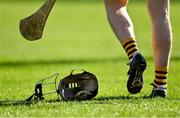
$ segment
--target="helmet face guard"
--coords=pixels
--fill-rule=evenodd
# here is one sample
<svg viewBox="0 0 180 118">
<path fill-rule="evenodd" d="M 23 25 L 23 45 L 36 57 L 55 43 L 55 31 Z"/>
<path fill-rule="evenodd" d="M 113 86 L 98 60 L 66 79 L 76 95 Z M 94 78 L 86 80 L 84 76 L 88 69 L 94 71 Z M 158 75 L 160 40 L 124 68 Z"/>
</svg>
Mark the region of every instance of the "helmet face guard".
<svg viewBox="0 0 180 118">
<path fill-rule="evenodd" d="M 36 84 L 34 90 L 34 94 L 29 97 L 26 101 L 30 101 L 34 99 L 35 100 L 44 100 L 44 96 L 49 94 L 53 94 L 57 93 L 57 87 L 56 86 L 57 86 L 56 82 L 58 78 L 59 74 L 60 73 L 57 73 L 53 75 L 44 79 L 42 79 L 38 82 Z M 54 84 L 55 86 L 55 88 L 56 91 L 50 92 L 44 93 L 43 94 L 43 90 L 44 86 L 49 85 L 51 84 Z M 46 80 L 51 80 L 49 79 L 54 79 L 54 82 L 51 82 L 45 83 Z"/>
<path fill-rule="evenodd" d="M 55 94 L 55 92 L 58 96 L 58 98 L 62 98 L 64 100 L 89 100 L 95 97 L 98 93 L 98 81 L 95 75 L 86 71 L 81 69 L 83 72 L 81 73 L 73 74 L 74 70 L 71 71 L 70 75 L 69 75 L 64 78 L 60 80 L 58 87 L 57 86 L 57 80 L 59 76 L 59 73 L 57 73 L 47 78 L 43 79 L 36 83 L 34 91 L 34 94 L 29 97 L 26 101 L 37 100 L 44 100 L 44 96 L 50 94 Z M 55 86 L 55 91 L 44 93 L 43 92 L 44 86 L 48 85 L 50 84 L 54 84 Z M 46 80 L 51 80 L 49 79 L 54 79 L 54 81 L 45 83 Z"/>
</svg>

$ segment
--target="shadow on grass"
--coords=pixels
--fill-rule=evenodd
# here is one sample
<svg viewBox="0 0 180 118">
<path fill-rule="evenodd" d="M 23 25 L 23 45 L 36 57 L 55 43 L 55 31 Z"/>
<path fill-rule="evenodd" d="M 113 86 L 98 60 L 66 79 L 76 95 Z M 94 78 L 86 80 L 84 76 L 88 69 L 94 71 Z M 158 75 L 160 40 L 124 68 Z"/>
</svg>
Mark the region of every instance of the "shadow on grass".
<svg viewBox="0 0 180 118">
<path fill-rule="evenodd" d="M 28 102 L 21 100 L 0 100 L 0 106 L 22 106 L 20 105 L 24 106 L 23 105 L 27 106 L 32 104 L 32 102 Z"/>
<path fill-rule="evenodd" d="M 132 99 L 132 97 L 128 96 L 109 96 L 105 97 L 99 97 L 94 99 L 94 100 L 101 101 L 115 100 L 125 100 Z"/>
<path fill-rule="evenodd" d="M 97 59 L 82 59 L 72 60 L 74 59 L 70 60 L 59 60 L 61 59 L 57 60 L 40 60 L 24 61 L 12 61 L 0 62 L 0 67 L 4 67 L 11 66 L 15 67 L 28 66 L 44 65 L 56 65 L 71 64 L 78 64 L 93 63 L 93 64 L 97 63 L 116 62 L 127 60 L 128 59 L 122 58 L 102 58 L 104 59 L 99 58 Z"/>
<path fill-rule="evenodd" d="M 132 100 L 146 100 L 161 99 L 173 101 L 180 101 L 180 98 L 151 98 L 147 96 L 136 97 L 132 96 L 108 96 L 106 97 L 101 97 L 95 98 L 91 100 L 83 101 L 64 101 L 59 99 L 52 99 L 40 101 L 35 101 L 27 102 L 23 100 L 0 100 L 0 107 L 6 106 L 4 107 L 13 106 L 26 106 L 35 105 L 39 103 L 46 103 L 44 104 L 49 103 L 47 104 L 52 103 L 58 103 L 62 102 L 71 103 L 81 103 L 83 102 L 84 105 L 84 103 L 91 104 L 114 104 L 115 102 L 113 101 L 118 100 L 124 101 L 131 100 L 130 102 L 132 102 Z"/>
<path fill-rule="evenodd" d="M 127 58 L 116 57 L 114 58 L 101 58 L 85 59 L 79 59 L 63 60 L 37 60 L 21 61 L 12 61 L 0 62 L 0 67 L 6 67 L 10 66 L 9 67 L 13 66 L 14 67 L 29 66 L 34 66 L 38 65 L 36 66 L 43 65 L 56 65 L 60 66 L 58 65 L 71 64 L 89 64 L 93 63 L 91 64 L 104 63 L 115 63 L 123 61 L 127 61 L 128 62 Z M 172 56 L 171 61 L 180 61 L 180 57 L 173 57 Z M 147 61 L 151 61 L 154 59 L 151 57 L 146 57 Z"/>
<path fill-rule="evenodd" d="M 35 101 L 28 102 L 23 100 L 0 100 L 0 106 L 25 106 L 34 105 L 38 103 L 51 103 L 66 102 L 64 101 L 59 99 L 55 100 L 57 99 L 48 99 L 50 100 Z M 112 96 L 108 97 L 103 97 L 95 98 L 91 100 L 87 100 L 84 102 L 87 102 L 91 104 L 91 103 L 94 104 L 111 104 L 110 100 L 111 101 L 116 100 L 125 100 L 134 99 L 134 97 L 124 96 Z M 69 103 L 71 102 L 72 103 L 79 103 L 84 101 L 66 101 Z"/>
<path fill-rule="evenodd" d="M 49 99 L 51 100 L 36 101 L 33 101 L 29 102 L 22 100 L 0 100 L 0 106 L 25 106 L 34 105 L 40 103 L 51 103 L 66 102 L 62 100 Z M 123 96 L 112 96 L 110 97 L 102 97 L 96 98 L 92 100 L 88 100 L 84 101 L 87 102 L 91 104 L 91 103 L 94 104 L 110 104 L 112 103 L 108 101 L 117 100 L 127 100 L 132 98 L 133 97 Z M 72 103 L 79 103 L 83 101 L 66 101 L 69 103 L 71 102 Z"/>
<path fill-rule="evenodd" d="M 28 102 L 24 100 L 0 100 L 0 106 L 27 106 L 39 103 L 43 102 L 41 103 L 52 103 L 61 102 L 63 101 L 52 99 L 48 100 L 40 101 L 34 101 Z"/>
<path fill-rule="evenodd" d="M 132 99 L 130 100 L 143 99 L 152 99 L 148 96 L 142 96 L 138 97 L 132 96 L 106 96 L 108 97 L 103 97 L 95 98 L 95 100 L 99 101 L 103 101 L 116 100 L 129 100 Z"/>
</svg>

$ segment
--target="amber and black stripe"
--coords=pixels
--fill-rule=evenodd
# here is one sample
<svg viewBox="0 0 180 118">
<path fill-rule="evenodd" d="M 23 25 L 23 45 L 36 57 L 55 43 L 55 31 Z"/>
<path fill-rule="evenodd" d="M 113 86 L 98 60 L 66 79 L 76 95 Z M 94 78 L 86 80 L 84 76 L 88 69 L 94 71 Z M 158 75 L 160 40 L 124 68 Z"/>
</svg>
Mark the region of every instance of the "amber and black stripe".
<svg viewBox="0 0 180 118">
<path fill-rule="evenodd" d="M 167 68 L 159 68 L 155 70 L 155 76 L 154 85 L 157 87 L 161 87 L 166 88 L 167 84 L 167 77 L 168 71 L 167 73 Z"/>
<path fill-rule="evenodd" d="M 123 47 L 125 50 L 130 60 L 131 59 L 132 59 L 133 56 L 136 51 L 138 51 L 137 44 L 136 46 L 136 41 L 132 39 L 129 39 L 125 41 L 123 45 Z"/>
</svg>

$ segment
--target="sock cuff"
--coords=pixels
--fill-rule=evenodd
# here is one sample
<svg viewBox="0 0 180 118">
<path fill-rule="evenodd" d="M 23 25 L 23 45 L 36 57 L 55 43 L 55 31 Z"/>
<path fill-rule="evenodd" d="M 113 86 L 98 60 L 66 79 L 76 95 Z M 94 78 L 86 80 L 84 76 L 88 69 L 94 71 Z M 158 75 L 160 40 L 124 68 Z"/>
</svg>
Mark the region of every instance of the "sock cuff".
<svg viewBox="0 0 180 118">
<path fill-rule="evenodd" d="M 168 72 L 168 68 L 166 67 L 155 67 L 155 72 L 158 73 L 167 74 Z"/>
<path fill-rule="evenodd" d="M 154 82 L 150 84 L 155 88 L 165 88 L 166 89 L 167 88 L 167 84 L 163 85 L 158 85 L 158 84 Z"/>
<path fill-rule="evenodd" d="M 135 43 L 136 41 L 133 37 L 129 37 L 120 41 L 123 46 L 123 47 L 128 43 L 130 42 Z"/>
</svg>

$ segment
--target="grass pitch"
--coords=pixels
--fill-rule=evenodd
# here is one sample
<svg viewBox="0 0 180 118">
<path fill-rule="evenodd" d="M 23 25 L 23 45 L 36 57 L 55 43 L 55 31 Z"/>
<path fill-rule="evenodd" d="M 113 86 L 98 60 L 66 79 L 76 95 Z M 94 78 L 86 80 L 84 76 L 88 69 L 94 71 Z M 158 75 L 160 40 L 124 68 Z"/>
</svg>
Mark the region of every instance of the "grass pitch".
<svg viewBox="0 0 180 118">
<path fill-rule="evenodd" d="M 0 1 L 0 88 L 0 116 L 73 116 L 137 116 L 164 116 L 174 117 L 180 116 L 180 73 L 180 58 L 179 47 L 180 41 L 179 24 L 180 18 L 179 13 L 180 7 L 180 3 L 171 3 L 171 15 L 174 37 L 171 63 L 168 81 L 169 89 L 169 98 L 165 99 L 158 98 L 154 99 L 147 99 L 143 97 L 149 95 L 152 89 L 150 85 L 154 77 L 154 70 L 151 43 L 151 28 L 149 18 L 147 14 L 146 6 L 144 2 L 130 2 L 128 9 L 134 22 L 138 45 L 140 50 L 146 58 L 149 66 L 144 76 L 145 86 L 141 93 L 137 95 L 131 95 L 127 92 L 126 87 L 127 73 L 128 67 L 126 64 L 128 60 L 124 51 L 116 39 L 109 26 L 106 19 L 106 15 L 103 2 L 57 2 L 48 20 L 43 37 L 41 40 L 34 42 L 30 42 L 23 39 L 20 35 L 18 28 L 19 20 L 33 13 L 42 3 L 42 1 L 36 2 L 16 2 Z M 99 93 L 97 97 L 91 101 L 75 102 L 70 102 L 56 101 L 57 95 L 48 96 L 45 101 L 31 104 L 26 104 L 21 101 L 32 95 L 34 84 L 39 80 L 58 72 L 62 78 L 68 75 L 70 71 L 75 68 L 82 68 L 95 74 L 96 74 L 99 81 Z M 52 90 L 52 86 L 47 89 Z"/>
</svg>

